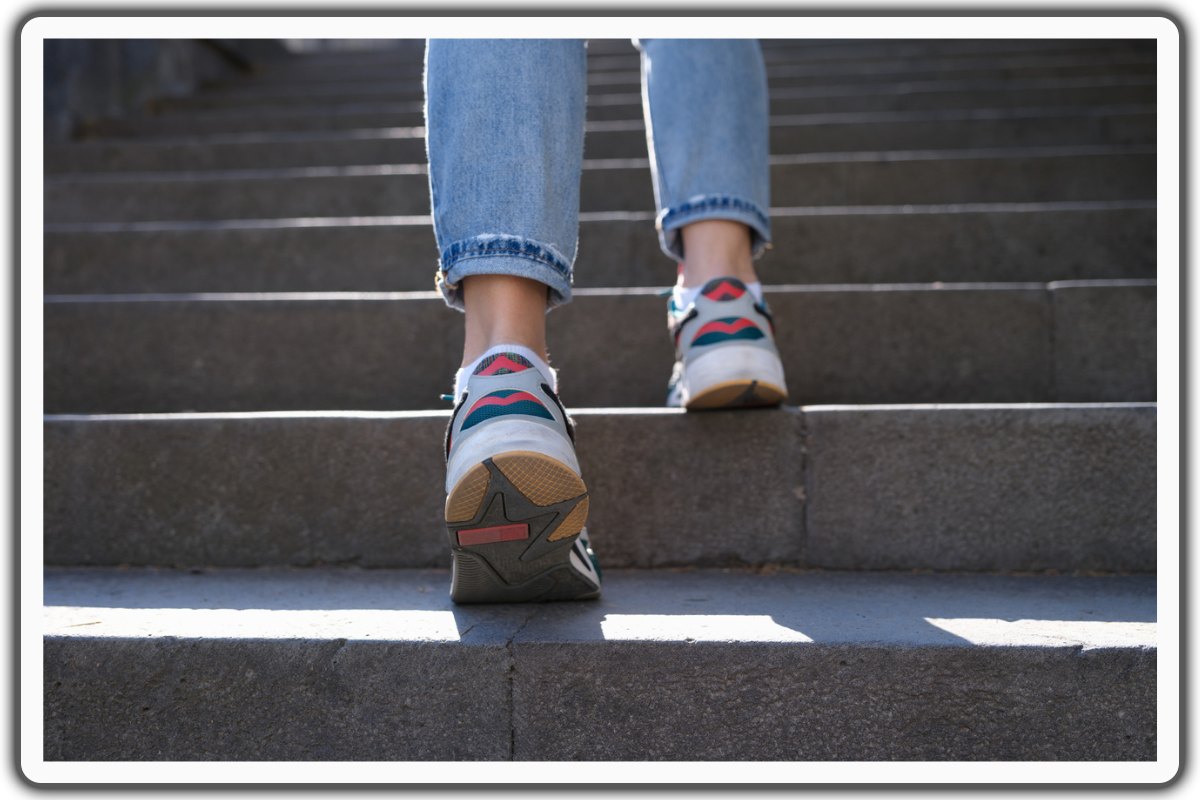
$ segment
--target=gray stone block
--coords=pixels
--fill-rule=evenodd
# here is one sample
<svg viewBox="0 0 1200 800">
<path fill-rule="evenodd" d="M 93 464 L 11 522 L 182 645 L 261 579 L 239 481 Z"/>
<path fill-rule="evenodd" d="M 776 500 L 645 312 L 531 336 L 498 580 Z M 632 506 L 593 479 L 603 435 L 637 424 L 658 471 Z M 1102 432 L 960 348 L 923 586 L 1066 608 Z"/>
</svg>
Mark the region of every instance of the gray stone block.
<svg viewBox="0 0 1200 800">
<path fill-rule="evenodd" d="M 1101 207 L 1062 208 L 1048 205 L 1009 210 L 946 210 L 942 213 L 857 213 L 867 209 L 848 209 L 845 215 L 790 215 L 780 210 L 772 218 L 774 245 L 754 266 L 765 284 L 960 282 L 1008 282 L 1121 278 L 1154 278 L 1157 273 L 1156 244 L 1156 208 L 1119 207 L 1106 210 Z"/>
<path fill-rule="evenodd" d="M 858 150 L 865 151 L 945 148 L 1101 144 L 1154 144 L 1156 131 L 1154 105 L 1145 105 L 1140 113 L 1127 109 L 1062 109 L 970 110 L 791 115 L 772 118 L 770 151 L 778 154 Z M 45 173 L 142 172 L 422 163 L 426 157 L 424 136 L 398 135 L 392 131 L 355 131 L 353 135 L 288 133 L 196 138 L 186 141 L 164 142 L 83 143 L 49 146 L 44 153 Z M 612 130 L 598 124 L 586 133 L 584 155 L 585 159 L 647 158 L 646 136 L 641 123 Z"/>
<path fill-rule="evenodd" d="M 875 575 L 723 575 L 672 573 L 657 575 L 613 575 L 595 606 L 544 607 L 514 640 L 514 758 L 532 760 L 1149 760 L 1156 758 L 1156 662 L 1152 642 L 1155 614 L 1152 577 L 1132 580 Z M 1096 620 L 1092 630 L 1113 629 L 1150 637 L 1097 647 L 1075 640 L 1069 620 Z"/>
<path fill-rule="evenodd" d="M 1068 79 L 1046 86 L 1047 81 L 978 81 L 963 89 L 962 81 L 940 81 L 901 85 L 885 82 L 869 85 L 812 87 L 776 90 L 771 99 L 771 113 L 777 115 L 843 112 L 1022 107 L 1054 108 L 1059 106 L 1152 104 L 1157 101 L 1153 77 L 1110 76 L 1096 78 Z M 279 131 L 286 132 L 423 126 L 424 118 L 421 102 L 405 102 L 261 108 L 252 111 L 237 109 L 218 112 L 177 112 L 170 115 L 90 120 L 81 127 L 80 133 L 84 138 L 179 136 Z M 589 121 L 642 120 L 641 95 L 634 91 L 623 103 L 618 96 L 594 97 L 588 107 Z"/>
<path fill-rule="evenodd" d="M 754 266 L 764 284 L 999 282 L 1156 277 L 1156 210 L 1152 208 L 1042 205 L 1011 210 L 933 210 L 928 213 L 902 213 L 897 209 L 845 209 L 843 214 L 792 213 L 778 209 L 772 221 L 774 245 Z M 430 224 L 328 225 L 288 225 L 248 228 L 219 223 L 152 230 L 51 230 L 43 236 L 43 282 L 47 294 L 222 292 L 373 291 L 423 291 L 432 288 L 438 251 Z M 623 219 L 581 221 L 574 283 L 578 288 L 667 286 L 674 283 L 676 264 L 661 253 L 650 212 Z"/>
<path fill-rule="evenodd" d="M 93 120 L 81 128 L 80 135 L 87 139 L 130 138 L 272 132 L 311 131 L 420 126 L 424 124 L 423 102 L 405 102 L 349 105 L 308 106 L 220 112 L 173 113 L 169 115 Z"/>
<path fill-rule="evenodd" d="M 972 157 L 966 152 L 941 151 L 931 155 L 933 160 L 891 160 L 891 156 L 880 155 L 878 160 L 864 161 L 850 160 L 858 154 L 847 154 L 847 161 L 820 163 L 782 163 L 778 156 L 772 168 L 772 207 L 787 206 L 1126 200 L 1156 198 L 1155 155 L 1147 154 L 1084 155 L 1067 148 L 1060 151 L 1045 150 L 1045 157 L 1027 157 L 1020 147 L 1004 153 Z"/>
<path fill-rule="evenodd" d="M 809 565 L 840 569 L 900 569 L 1039 570 L 1053 568 L 1154 571 L 1157 564 L 1156 469 L 1156 407 L 1152 405 L 1105 406 L 880 408 L 864 409 L 811 407 L 804 409 L 807 435 L 806 561 Z"/>
<path fill-rule="evenodd" d="M 588 531 L 603 566 L 624 567 L 704 566 L 798 562 L 802 559 L 801 536 L 803 461 L 797 457 L 802 447 L 802 420 L 793 410 L 698 414 L 642 410 L 631 413 L 575 411 L 580 462 L 590 495 Z"/>
<path fill-rule="evenodd" d="M 843 83 L 848 84 L 884 79 L 892 82 L 945 80 L 949 76 L 959 80 L 1054 79 L 1108 76 L 1113 74 L 1151 76 L 1157 73 L 1154 53 L 1123 57 L 1082 58 L 1036 55 L 1012 57 L 985 57 L 976 59 L 959 57 L 919 59 L 900 59 L 847 65 L 837 64 L 805 64 L 780 67 L 770 70 L 769 84 L 772 89 Z"/>
<path fill-rule="evenodd" d="M 44 755 L 49 760 L 509 760 L 1152 760 L 1157 757 L 1156 602 L 1153 576 L 1091 578 L 856 574 L 760 574 L 706 571 L 609 572 L 600 601 L 536 606 L 454 607 L 446 598 L 447 573 L 363 570 L 50 570 L 44 580 Z"/>
<path fill-rule="evenodd" d="M 773 115 L 891 110 L 897 111 L 986 108 L 1051 108 L 1140 104 L 1156 103 L 1155 79 L 1148 76 L 1116 76 L 1054 80 L 990 80 L 972 81 L 946 80 L 899 84 L 882 79 L 877 83 L 854 86 L 805 87 L 798 89 L 776 89 L 771 93 L 770 108 Z M 598 119 L 602 110 L 617 114 L 618 107 L 589 108 L 589 115 Z"/>
<path fill-rule="evenodd" d="M 47 573 L 45 588 L 51 628 L 57 604 L 83 605 L 84 626 L 48 632 L 44 645 L 44 757 L 50 761 L 297 760 L 313 761 L 506 760 L 511 759 L 510 688 L 511 654 L 505 645 L 522 622 L 519 607 L 504 614 L 447 608 L 444 574 L 390 575 L 378 572 L 173 575 L 135 570 L 92 574 L 68 571 Z M 100 627 L 115 635 L 79 636 L 75 633 Z M 130 611 L 113 610 L 118 602 Z"/>
<path fill-rule="evenodd" d="M 442 440 L 447 414 L 435 413 L 397 418 L 220 418 L 53 421 L 45 422 L 45 548 L 47 563 L 255 566 L 266 564 L 301 565 L 346 563 L 367 566 L 444 567 L 450 563 L 442 512 L 445 499 Z"/>
<path fill-rule="evenodd" d="M 393 133 L 353 132 L 360 135 L 340 136 L 331 131 L 306 134 L 280 132 L 272 135 L 258 133 L 199 138 L 183 141 L 86 142 L 48 147 L 45 152 L 45 173 L 50 174 L 291 168 L 298 167 L 420 163 L 426 161 L 425 136 L 398 136 Z"/>
<path fill-rule="evenodd" d="M 776 335 L 793 403 L 1035 402 L 1052 398 L 1051 312 L 1046 290 L 1035 285 L 960 285 L 947 287 L 770 287 L 765 294 L 775 318 Z"/>
<path fill-rule="evenodd" d="M 1098 283 L 1068 282 L 1050 283 L 1055 319 L 1055 371 L 1056 399 L 1064 402 L 1088 400 L 1127 401 L 1155 401 L 1157 397 L 1157 344 L 1156 281 L 1130 281 Z"/>
<path fill-rule="evenodd" d="M 44 379 L 48 413 L 210 410 L 439 409 L 447 407 L 438 395 L 451 390 L 462 347 L 462 315 L 446 307 L 440 296 L 431 292 L 415 298 L 385 299 L 232 300 L 94 303 L 50 303 L 46 308 Z"/>
<path fill-rule="evenodd" d="M 444 525 L 444 463 L 442 438 L 448 412 L 411 415 L 254 415 L 250 417 L 48 419 L 45 424 L 45 551 L 47 563 L 94 565 L 140 564 L 229 566 L 342 564 L 376 567 L 447 567 L 450 560 Z M 579 456 L 592 501 L 589 531 L 603 565 L 611 567 L 792 563 L 800 560 L 802 462 L 799 456 L 800 420 L 794 411 L 694 415 L 665 411 L 622 414 L 578 412 Z M 756 490 L 730 491 L 730 470 Z M 680 442 L 692 442 L 687 457 L 681 457 Z"/>
<path fill-rule="evenodd" d="M 380 295 L 348 299 L 315 295 L 278 299 L 173 296 L 46 303 L 44 333 L 45 413 L 104 413 L 342 409 L 394 410 L 444 408 L 438 396 L 451 388 L 462 345 L 461 317 L 432 292 L 412 297 Z M 1051 313 L 1047 291 L 1037 286 L 1004 284 L 900 287 L 774 287 L 767 291 L 793 402 L 1028 402 L 1053 400 Z M 665 328 L 665 301 L 652 290 L 579 290 L 572 305 L 548 316 L 548 341 L 554 364 L 563 373 L 562 398 L 574 407 L 661 407 L 675 355 Z"/>
<path fill-rule="evenodd" d="M 194 173 L 162 173 L 47 180 L 44 186 L 45 222 L 65 222 L 254 219 L 290 217 L 429 215 L 428 177 L 422 164 L 394 167 L 340 168 Z"/>
<path fill-rule="evenodd" d="M 309 86 L 293 91 L 269 86 L 253 92 L 204 92 L 193 95 L 174 97 L 163 97 L 148 103 L 148 110 L 155 114 L 234 109 L 253 109 L 263 107 L 286 107 L 328 104 L 332 101 L 344 103 L 403 102 L 421 102 L 425 97 L 420 79 L 382 83 L 377 87 L 359 82 L 327 91 L 323 87 Z"/>
<path fill-rule="evenodd" d="M 787 159 L 805 159 L 802 155 L 777 157 L 771 169 L 772 206 L 1127 200 L 1147 200 L 1156 197 L 1154 154 L 1130 154 L 1116 146 L 1099 153 L 1088 148 L 931 151 L 927 157 L 896 154 L 837 154 L 834 160 L 787 163 Z M 324 168 L 254 172 L 162 173 L 48 179 L 44 186 L 44 214 L 47 223 L 116 222 L 250 218 L 417 215 L 429 214 L 428 181 L 423 164 L 393 166 Z M 614 162 L 587 162 L 581 179 L 580 206 L 582 211 L 646 211 L 655 205 L 646 161 Z"/>
<path fill-rule="evenodd" d="M 430 223 L 420 224 L 248 227 L 214 225 L 145 231 L 58 231 L 45 233 L 43 252 L 44 287 L 47 294 L 98 294 L 229 292 L 432 291 L 439 255 Z"/>
</svg>

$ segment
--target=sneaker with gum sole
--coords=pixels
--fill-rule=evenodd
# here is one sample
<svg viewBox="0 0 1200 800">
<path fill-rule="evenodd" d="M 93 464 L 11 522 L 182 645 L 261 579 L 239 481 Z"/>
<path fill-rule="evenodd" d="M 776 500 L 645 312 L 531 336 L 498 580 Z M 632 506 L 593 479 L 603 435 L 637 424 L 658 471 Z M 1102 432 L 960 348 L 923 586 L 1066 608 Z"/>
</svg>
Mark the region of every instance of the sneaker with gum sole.
<svg viewBox="0 0 1200 800">
<path fill-rule="evenodd" d="M 489 356 L 475 369 L 455 407 L 446 434 L 447 469 L 445 519 L 452 552 L 451 599 L 457 603 L 533 602 L 595 598 L 600 594 L 600 571 L 584 527 L 588 511 L 588 496 L 575 455 L 573 425 L 546 378 L 528 360 L 512 352 Z"/>
<path fill-rule="evenodd" d="M 758 303 L 742 281 L 732 278 L 717 278 L 705 284 L 695 301 L 685 308 L 676 308 L 674 298 L 669 301 L 668 325 L 676 346 L 677 361 L 668 388 L 667 405 L 693 410 L 777 405 L 787 397 L 787 390 L 781 362 L 774 341 L 774 323 L 766 303 Z"/>
</svg>

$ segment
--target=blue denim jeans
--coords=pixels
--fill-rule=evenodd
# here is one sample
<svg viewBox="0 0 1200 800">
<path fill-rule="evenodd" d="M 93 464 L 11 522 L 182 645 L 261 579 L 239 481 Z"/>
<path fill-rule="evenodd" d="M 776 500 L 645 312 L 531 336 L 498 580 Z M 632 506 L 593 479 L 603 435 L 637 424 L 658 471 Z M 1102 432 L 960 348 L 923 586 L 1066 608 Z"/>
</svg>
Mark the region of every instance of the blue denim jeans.
<svg viewBox="0 0 1200 800">
<path fill-rule="evenodd" d="M 549 286 L 549 308 L 569 302 L 576 249 L 587 88 L 586 48 L 583 40 L 519 40 L 429 40 L 426 53 L 426 121 L 433 219 L 440 256 L 438 285 L 450 306 L 462 309 L 461 279 L 471 274 L 509 274 L 538 280 Z M 663 252 L 678 261 L 683 259 L 681 227 L 700 220 L 725 218 L 749 225 L 755 256 L 770 241 L 767 83 L 761 52 L 755 40 L 698 40 L 640 40 L 643 105 L 657 213 L 656 224 Z"/>
</svg>

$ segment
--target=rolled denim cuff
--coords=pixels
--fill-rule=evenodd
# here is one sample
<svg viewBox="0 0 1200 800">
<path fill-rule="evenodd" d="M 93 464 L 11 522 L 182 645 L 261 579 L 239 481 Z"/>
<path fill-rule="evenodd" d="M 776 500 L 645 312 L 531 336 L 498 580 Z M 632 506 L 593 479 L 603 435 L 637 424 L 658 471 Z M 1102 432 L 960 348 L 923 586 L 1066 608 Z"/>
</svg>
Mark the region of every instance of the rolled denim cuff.
<svg viewBox="0 0 1200 800">
<path fill-rule="evenodd" d="M 555 248 L 544 243 L 515 236 L 497 235 L 476 237 L 453 243 L 442 252 L 440 266 L 436 279 L 437 288 L 451 308 L 464 310 L 461 280 L 469 275 L 501 274 L 527 278 L 544 283 L 549 287 L 547 310 L 571 302 L 571 265 Z"/>
<path fill-rule="evenodd" d="M 681 228 L 694 222 L 710 219 L 725 219 L 744 223 L 751 229 L 752 249 L 753 257 L 757 258 L 771 240 L 770 221 L 765 209 L 750 201 L 738 197 L 726 195 L 698 195 L 660 211 L 656 221 L 662 251 L 677 261 L 683 261 Z"/>
</svg>

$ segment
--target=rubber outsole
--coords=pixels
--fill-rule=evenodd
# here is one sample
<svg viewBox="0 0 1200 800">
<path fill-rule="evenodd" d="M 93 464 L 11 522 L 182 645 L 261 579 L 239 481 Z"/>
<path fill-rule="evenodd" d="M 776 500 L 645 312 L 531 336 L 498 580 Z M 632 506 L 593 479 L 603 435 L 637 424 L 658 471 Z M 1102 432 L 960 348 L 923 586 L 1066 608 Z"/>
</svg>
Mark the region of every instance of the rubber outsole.
<svg viewBox="0 0 1200 800">
<path fill-rule="evenodd" d="M 718 384 L 688 399 L 684 406 L 687 410 L 705 410 L 727 408 L 758 407 L 779 405 L 786 397 L 786 392 L 781 388 L 768 383 L 752 380 L 734 380 Z"/>
<path fill-rule="evenodd" d="M 467 471 L 447 497 L 445 518 L 452 551 L 451 599 L 457 603 L 540 602 L 598 597 L 600 588 L 582 576 L 570 564 L 570 552 L 586 521 L 588 508 L 587 487 L 575 472 L 559 461 L 536 452 L 514 451 L 489 458 Z"/>
</svg>

